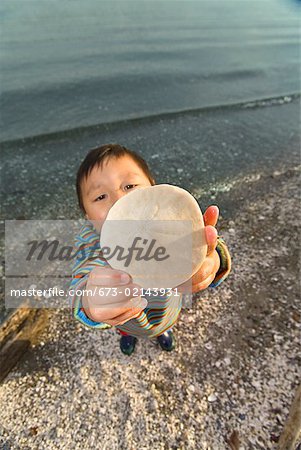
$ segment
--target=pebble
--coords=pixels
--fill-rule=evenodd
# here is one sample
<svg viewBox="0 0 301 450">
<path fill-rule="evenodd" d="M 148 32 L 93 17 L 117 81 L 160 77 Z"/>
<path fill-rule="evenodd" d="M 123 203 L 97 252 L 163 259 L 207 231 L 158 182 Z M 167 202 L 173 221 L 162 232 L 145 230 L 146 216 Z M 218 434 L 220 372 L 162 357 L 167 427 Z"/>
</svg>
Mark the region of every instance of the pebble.
<svg viewBox="0 0 301 450">
<path fill-rule="evenodd" d="M 204 344 L 204 347 L 208 350 L 212 350 L 213 346 L 211 342 L 208 342 Z"/>
<path fill-rule="evenodd" d="M 211 394 L 207 397 L 209 398 L 207 398 L 210 403 L 212 403 L 216 401 L 217 399 L 217 395 L 214 393 Z"/>
<path fill-rule="evenodd" d="M 251 385 L 257 389 L 260 389 L 261 385 L 262 384 L 258 381 L 254 380 L 252 380 L 251 384 L 253 384 Z"/>
</svg>

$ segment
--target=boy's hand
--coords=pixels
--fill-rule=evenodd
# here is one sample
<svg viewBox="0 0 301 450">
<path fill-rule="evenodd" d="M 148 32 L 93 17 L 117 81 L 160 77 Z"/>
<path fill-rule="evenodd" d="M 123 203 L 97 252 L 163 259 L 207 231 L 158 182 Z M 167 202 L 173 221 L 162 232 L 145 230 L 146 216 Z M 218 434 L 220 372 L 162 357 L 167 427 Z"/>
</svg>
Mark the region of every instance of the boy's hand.
<svg viewBox="0 0 301 450">
<path fill-rule="evenodd" d="M 220 257 L 215 249 L 217 244 L 217 231 L 215 227 L 219 214 L 219 210 L 217 206 L 209 206 L 203 215 L 205 226 L 205 230 L 208 249 L 207 251 L 207 255 L 202 265 L 197 273 L 195 273 L 191 279 L 180 285 L 177 288 L 180 293 L 194 293 L 206 289 L 213 281 L 220 266 Z"/>
<path fill-rule="evenodd" d="M 105 267 L 95 267 L 90 273 L 85 290 L 91 290 L 93 295 L 83 294 L 82 302 L 86 315 L 94 321 L 99 322 L 104 322 L 112 326 L 121 325 L 129 320 L 138 316 L 147 305 L 147 300 L 136 295 L 134 298 L 133 289 L 138 287 L 138 293 L 142 287 L 133 283 L 130 275 L 124 272 Z M 125 289 L 130 292 L 125 293 Z M 100 294 L 104 291 L 104 295 Z M 94 291 L 96 292 L 94 296 Z"/>
</svg>

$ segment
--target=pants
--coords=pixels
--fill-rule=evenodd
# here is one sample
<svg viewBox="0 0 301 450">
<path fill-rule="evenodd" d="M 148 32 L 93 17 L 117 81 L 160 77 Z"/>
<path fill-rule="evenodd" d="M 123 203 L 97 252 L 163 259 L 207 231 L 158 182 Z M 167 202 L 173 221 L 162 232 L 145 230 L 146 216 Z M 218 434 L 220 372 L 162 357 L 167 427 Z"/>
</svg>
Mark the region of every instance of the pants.
<svg viewBox="0 0 301 450">
<path fill-rule="evenodd" d="M 119 333 L 120 334 L 125 336 L 128 335 L 127 333 L 123 331 L 118 329 L 119 328 L 116 328 Z"/>
<path fill-rule="evenodd" d="M 129 334 L 121 330 L 116 327 L 116 329 L 120 335 L 125 336 L 126 336 Z M 170 331 L 173 329 L 171 328 L 168 329 L 168 330 L 165 331 Z"/>
</svg>

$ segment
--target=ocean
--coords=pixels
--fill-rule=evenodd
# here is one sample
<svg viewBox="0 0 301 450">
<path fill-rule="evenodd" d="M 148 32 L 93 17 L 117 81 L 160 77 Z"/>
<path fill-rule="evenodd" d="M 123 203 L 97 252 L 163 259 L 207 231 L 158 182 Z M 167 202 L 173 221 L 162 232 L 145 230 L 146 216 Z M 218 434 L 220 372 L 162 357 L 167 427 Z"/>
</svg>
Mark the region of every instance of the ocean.
<svg viewBox="0 0 301 450">
<path fill-rule="evenodd" d="M 1 142 L 127 119 L 146 117 L 164 113 L 272 98 L 300 92 L 300 4 L 291 0 L 274 0 L 248 1 L 241 0 L 155 1 L 109 1 L 89 0 L 85 2 L 74 0 L 2 0 L 0 4 L 1 54 Z"/>
</svg>

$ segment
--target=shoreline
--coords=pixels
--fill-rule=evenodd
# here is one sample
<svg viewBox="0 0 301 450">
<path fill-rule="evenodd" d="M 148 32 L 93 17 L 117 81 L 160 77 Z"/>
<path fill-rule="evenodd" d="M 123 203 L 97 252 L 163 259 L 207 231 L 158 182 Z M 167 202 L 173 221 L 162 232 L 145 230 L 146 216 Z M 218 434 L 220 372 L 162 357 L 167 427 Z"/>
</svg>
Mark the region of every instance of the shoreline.
<svg viewBox="0 0 301 450">
<path fill-rule="evenodd" d="M 3 175 L 2 190 L 2 217 L 6 219 L 40 219 L 74 219 L 80 216 L 75 194 L 75 177 L 78 166 L 89 149 L 107 142 L 118 142 L 139 152 L 148 163 L 157 183 L 168 183 L 178 185 L 191 192 L 202 191 L 201 205 L 204 209 L 211 200 L 212 192 L 217 184 L 231 185 L 232 180 L 255 175 L 260 172 L 269 174 L 273 170 L 281 170 L 300 164 L 300 126 L 297 118 L 301 109 L 297 98 L 288 103 L 241 109 L 234 108 L 225 115 L 223 111 L 210 111 L 155 119 L 150 122 L 141 120 L 136 123 L 122 123 L 117 127 L 109 126 L 104 130 L 85 130 L 70 139 L 69 134 L 45 139 L 12 143 L 2 148 Z"/>
<path fill-rule="evenodd" d="M 70 139 L 75 136 L 79 136 L 83 133 L 91 134 L 97 131 L 103 132 L 109 129 L 117 129 L 125 125 L 143 125 L 152 122 L 157 122 L 163 120 L 176 118 L 179 116 L 194 115 L 202 113 L 226 112 L 231 112 L 231 110 L 256 108 L 279 106 L 300 100 L 301 92 L 294 92 L 292 93 L 287 93 L 275 96 L 258 98 L 251 98 L 238 102 L 232 102 L 221 104 L 210 104 L 194 108 L 188 108 L 177 110 L 158 112 L 152 114 L 122 118 L 108 122 L 104 122 L 83 126 L 39 134 L 31 136 L 26 136 L 8 139 L 0 142 L 0 146 L 9 147 L 13 145 L 26 144 L 38 141 L 46 141 L 58 139 Z"/>
</svg>

